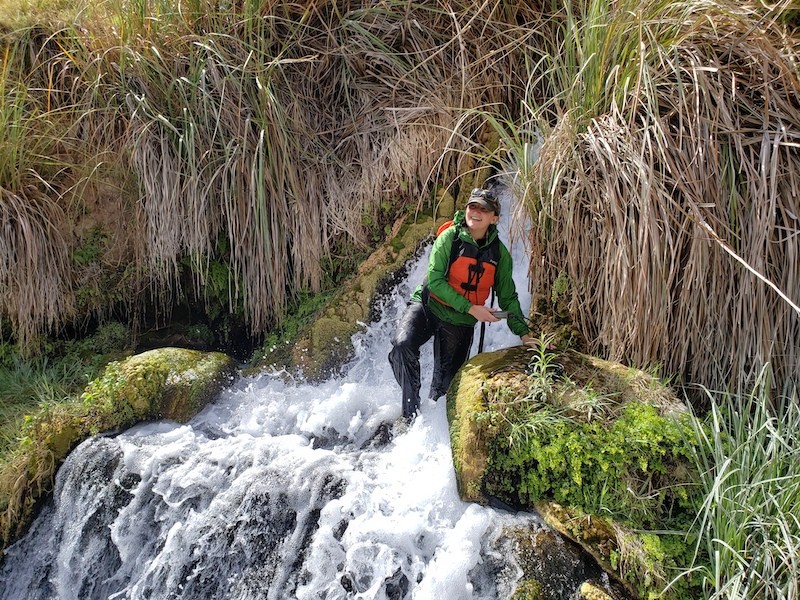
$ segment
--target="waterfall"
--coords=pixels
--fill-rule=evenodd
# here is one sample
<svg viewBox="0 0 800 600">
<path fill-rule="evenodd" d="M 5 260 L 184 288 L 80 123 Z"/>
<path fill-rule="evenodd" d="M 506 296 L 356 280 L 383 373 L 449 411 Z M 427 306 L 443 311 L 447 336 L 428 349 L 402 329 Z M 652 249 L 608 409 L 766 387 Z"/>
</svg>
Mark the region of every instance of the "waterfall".
<svg viewBox="0 0 800 600">
<path fill-rule="evenodd" d="M 93 436 L 71 453 L 59 471 L 54 491 L 27 535 L 8 550 L 0 576 L 0 597 L 7 599 L 288 599 L 373 599 L 462 600 L 509 598 L 519 574 L 495 546 L 503 525 L 538 526 L 534 515 L 507 513 L 461 501 L 457 494 L 444 401 L 422 400 L 421 414 L 407 431 L 389 439 L 381 426 L 400 417 L 400 392 L 387 361 L 394 324 L 412 289 L 423 277 L 429 249 L 410 266 L 408 277 L 384 303 L 381 320 L 354 337 L 356 353 L 344 374 L 317 385 L 291 380 L 287 373 L 271 372 L 240 379 L 187 424 L 161 422 L 139 425 L 117 436 Z M 523 242 L 510 243 L 507 233 L 501 234 L 515 255 L 515 277 L 524 312 L 530 304 Z M 520 343 L 503 322 L 487 326 L 486 350 Z M 430 372 L 432 353 L 429 343 L 422 354 L 423 372 Z M 507 231 L 510 210 L 504 210 L 500 228 Z"/>
</svg>

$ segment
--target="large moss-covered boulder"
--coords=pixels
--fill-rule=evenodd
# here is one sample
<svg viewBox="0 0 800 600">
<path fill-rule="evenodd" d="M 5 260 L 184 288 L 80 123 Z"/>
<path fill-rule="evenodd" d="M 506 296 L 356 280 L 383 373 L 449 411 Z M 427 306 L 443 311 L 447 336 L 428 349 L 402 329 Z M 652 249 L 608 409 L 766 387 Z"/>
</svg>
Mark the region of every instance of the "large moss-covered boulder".
<svg viewBox="0 0 800 600">
<path fill-rule="evenodd" d="M 494 500 L 542 514 L 547 522 L 590 552 L 606 570 L 632 593 L 644 598 L 662 591 L 670 579 L 670 570 L 683 563 L 684 555 L 691 550 L 680 536 L 662 534 L 666 531 L 684 531 L 694 516 L 692 495 L 697 477 L 692 462 L 694 433 L 691 415 L 666 385 L 647 373 L 573 351 L 551 351 L 544 341 L 537 349 L 518 347 L 477 355 L 460 370 L 449 390 L 447 404 L 457 482 L 462 499 L 483 503 Z M 663 598 L 690 598 L 695 591 L 684 580 L 670 590 Z"/>
<path fill-rule="evenodd" d="M 225 354 L 214 352 L 209 353 L 180 348 L 160 348 L 133 356 L 123 361 L 110 363 L 102 376 L 89 384 L 82 397 L 84 401 L 98 416 L 113 414 L 115 428 L 150 419 L 167 419 L 183 422 L 195 415 L 230 378 L 235 368 L 235 361 Z"/>
<path fill-rule="evenodd" d="M 139 422 L 157 419 L 168 419 L 183 422 L 195 415 L 229 380 L 235 369 L 235 361 L 227 355 L 175 348 L 164 348 L 146 352 L 108 365 L 103 376 L 91 382 L 80 399 L 48 406 L 27 419 L 18 445 L 0 464 L 0 535 L 3 549 L 25 530 L 33 515 L 37 502 L 51 491 L 58 468 L 72 448 L 88 437 L 98 433 L 123 429 Z"/>
</svg>

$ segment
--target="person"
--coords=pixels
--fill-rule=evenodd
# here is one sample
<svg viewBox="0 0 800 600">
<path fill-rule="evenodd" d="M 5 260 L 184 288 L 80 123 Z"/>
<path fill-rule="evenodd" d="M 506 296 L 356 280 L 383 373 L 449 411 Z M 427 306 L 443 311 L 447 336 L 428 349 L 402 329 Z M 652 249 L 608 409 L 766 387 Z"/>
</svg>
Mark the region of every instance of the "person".
<svg viewBox="0 0 800 600">
<path fill-rule="evenodd" d="M 420 348 L 433 337 L 434 363 L 429 398 L 436 400 L 445 394 L 458 369 L 466 362 L 472 343 L 475 323 L 480 322 L 492 323 L 501 320 L 493 314 L 497 309 L 485 305 L 491 291 L 495 291 L 500 309 L 507 312 L 507 326 L 527 345 L 533 342 L 521 309 L 512 275 L 512 257 L 500 239 L 496 225 L 500 216 L 500 203 L 496 195 L 488 189 L 476 188 L 470 194 L 464 210 L 456 211 L 452 225 L 439 233 L 432 248 L 425 281 L 415 289 L 397 326 L 388 358 L 395 377 L 402 389 L 402 416 L 407 424 L 413 420 L 420 407 Z"/>
</svg>

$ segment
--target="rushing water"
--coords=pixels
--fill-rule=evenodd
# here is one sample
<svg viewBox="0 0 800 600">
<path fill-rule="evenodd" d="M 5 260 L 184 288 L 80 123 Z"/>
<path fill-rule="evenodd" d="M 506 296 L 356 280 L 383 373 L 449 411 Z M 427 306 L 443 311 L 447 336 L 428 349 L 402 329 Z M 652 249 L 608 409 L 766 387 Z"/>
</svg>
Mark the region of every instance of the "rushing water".
<svg viewBox="0 0 800 600">
<path fill-rule="evenodd" d="M 428 251 L 411 266 L 408 278 L 385 303 L 382 319 L 354 338 L 357 354 L 343 375 L 318 385 L 288 381 L 285 374 L 271 373 L 240 379 L 188 424 L 161 422 L 137 426 L 121 435 L 93 437 L 78 447 L 59 470 L 55 492 L 25 538 L 8 550 L 0 580 L 0 597 L 7 599 L 256 599 L 337 599 L 341 598 L 442 600 L 507 598 L 514 586 L 516 571 L 500 568 L 495 541 L 504 523 L 531 524 L 533 515 L 513 515 L 461 501 L 457 495 L 444 402 L 422 401 L 421 414 L 407 431 L 390 439 L 380 426 L 400 416 L 400 392 L 387 362 L 393 325 L 413 286 L 422 279 Z M 501 322 L 487 327 L 486 350 L 520 343 Z M 516 278 L 524 311 L 530 303 L 524 260 L 516 257 Z M 428 343 L 423 353 L 423 372 L 429 372 L 433 354 Z"/>
</svg>

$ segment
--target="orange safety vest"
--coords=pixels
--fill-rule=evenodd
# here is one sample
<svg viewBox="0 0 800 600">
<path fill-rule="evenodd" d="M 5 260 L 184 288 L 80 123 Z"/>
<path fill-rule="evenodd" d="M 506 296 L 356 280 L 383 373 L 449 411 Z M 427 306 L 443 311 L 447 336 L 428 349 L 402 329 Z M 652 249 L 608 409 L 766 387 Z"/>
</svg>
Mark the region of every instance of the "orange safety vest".
<svg viewBox="0 0 800 600">
<path fill-rule="evenodd" d="M 454 239 L 447 274 L 449 284 L 459 293 L 469 300 L 472 304 L 483 305 L 488 299 L 495 280 L 495 275 L 500 256 L 499 245 L 497 236 L 489 245 L 480 248 L 471 244 L 462 242 L 457 233 Z M 437 236 L 453 224 L 451 220 L 441 226 L 437 232 Z M 450 306 L 432 293 L 429 295 L 442 304 Z"/>
</svg>

